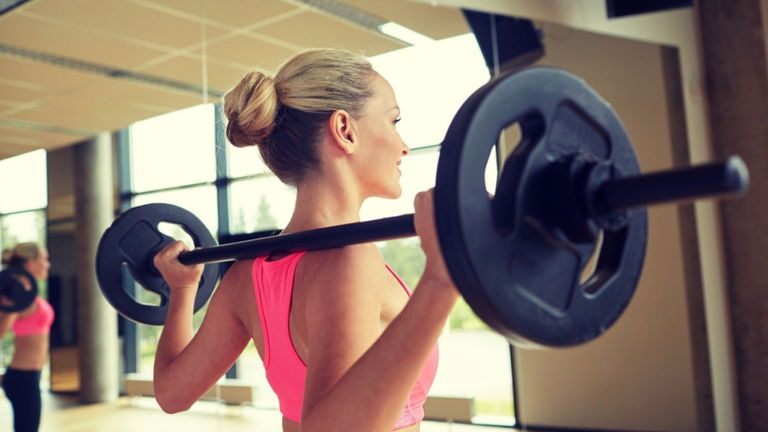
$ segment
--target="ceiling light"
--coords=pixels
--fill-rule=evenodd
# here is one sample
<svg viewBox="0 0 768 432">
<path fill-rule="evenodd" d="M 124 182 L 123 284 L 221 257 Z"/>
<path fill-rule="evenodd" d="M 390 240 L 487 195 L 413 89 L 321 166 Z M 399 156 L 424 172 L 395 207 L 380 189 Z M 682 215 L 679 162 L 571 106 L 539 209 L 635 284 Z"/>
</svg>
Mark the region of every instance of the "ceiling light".
<svg viewBox="0 0 768 432">
<path fill-rule="evenodd" d="M 413 45 L 417 45 L 434 42 L 435 41 L 431 38 L 394 22 L 387 22 L 387 23 L 380 25 L 377 30 L 386 35 Z"/>
<path fill-rule="evenodd" d="M 368 29 L 376 31 L 384 35 L 401 41 L 411 45 L 415 45 L 427 42 L 433 42 L 433 39 L 400 25 L 343 2 L 335 0 L 294 0 L 294 2 L 308 6 L 349 22 Z"/>
</svg>

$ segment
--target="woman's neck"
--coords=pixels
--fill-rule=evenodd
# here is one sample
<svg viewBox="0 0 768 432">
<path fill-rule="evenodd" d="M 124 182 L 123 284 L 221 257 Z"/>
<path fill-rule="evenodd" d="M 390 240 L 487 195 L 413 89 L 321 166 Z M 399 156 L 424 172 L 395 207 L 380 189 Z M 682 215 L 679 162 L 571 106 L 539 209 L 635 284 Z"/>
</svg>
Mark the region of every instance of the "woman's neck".
<svg viewBox="0 0 768 432">
<path fill-rule="evenodd" d="M 297 194 L 295 207 L 291 219 L 285 228 L 283 233 L 289 233 L 360 221 L 360 209 L 363 199 L 349 184 L 344 182 L 331 181 L 319 177 L 318 179 L 304 182 L 297 186 Z"/>
</svg>

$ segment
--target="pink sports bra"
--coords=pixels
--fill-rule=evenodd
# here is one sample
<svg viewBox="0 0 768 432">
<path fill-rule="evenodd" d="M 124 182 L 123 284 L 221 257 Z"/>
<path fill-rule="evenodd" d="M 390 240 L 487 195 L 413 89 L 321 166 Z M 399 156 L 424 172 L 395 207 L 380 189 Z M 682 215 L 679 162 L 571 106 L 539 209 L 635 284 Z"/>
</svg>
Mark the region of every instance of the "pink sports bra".
<svg viewBox="0 0 768 432">
<path fill-rule="evenodd" d="M 25 317 L 17 319 L 13 325 L 13 330 L 16 337 L 36 334 L 49 333 L 55 316 L 53 308 L 46 300 L 39 296 L 34 299 L 37 308 L 29 315 Z"/>
<path fill-rule="evenodd" d="M 303 397 L 307 368 L 295 350 L 291 340 L 289 326 L 289 316 L 295 271 L 298 263 L 305 252 L 299 252 L 275 261 L 269 261 L 264 257 L 255 259 L 252 268 L 252 278 L 256 296 L 258 300 L 259 314 L 264 340 L 264 364 L 268 382 L 278 396 L 281 414 L 290 420 L 300 422 Z M 408 398 L 404 407 L 393 428 L 394 430 L 418 423 L 424 418 L 423 406 L 437 370 L 438 350 L 435 346 Z M 410 291 L 399 277 L 387 266 L 406 292 L 410 295 Z"/>
</svg>

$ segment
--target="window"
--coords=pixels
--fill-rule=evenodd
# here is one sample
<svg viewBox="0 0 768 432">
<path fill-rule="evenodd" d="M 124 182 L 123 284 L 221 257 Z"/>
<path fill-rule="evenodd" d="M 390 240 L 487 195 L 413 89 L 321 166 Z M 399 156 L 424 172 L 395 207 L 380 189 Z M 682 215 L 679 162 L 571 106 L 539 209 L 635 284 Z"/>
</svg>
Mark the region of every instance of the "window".
<svg viewBox="0 0 768 432">
<path fill-rule="evenodd" d="M 406 48 L 371 58 L 374 68 L 392 84 L 400 107 L 402 120 L 398 125 L 398 129 L 403 139 L 412 149 L 439 144 L 443 140 L 446 131 L 457 110 L 472 92 L 489 80 L 489 74 L 473 35 L 468 34 L 433 42 Z"/>
<path fill-rule="evenodd" d="M 0 161 L 0 184 L 4 185 L 0 190 L 0 215 L 33 209 L 41 209 L 47 207 L 47 176 L 46 153 L 42 150 L 38 150 Z"/>
<path fill-rule="evenodd" d="M 217 193 L 214 183 L 217 177 L 216 160 L 214 106 L 205 104 L 174 112 L 136 123 L 129 128 L 129 140 L 128 149 L 130 164 L 129 168 L 131 188 L 128 194 L 131 207 L 155 202 L 173 204 L 191 212 L 198 217 L 215 237 L 219 229 Z M 125 342 L 137 344 L 136 349 L 139 358 L 136 372 L 150 374 L 161 326 L 136 325 L 137 340 Z M 138 286 L 135 295 L 140 302 L 148 304 L 159 304 L 159 296 Z M 160 230 L 172 237 L 184 240 L 191 244 L 189 237 L 179 229 L 170 225 L 160 225 Z M 196 326 L 200 323 L 204 314 L 204 308 L 196 314 Z"/>
<path fill-rule="evenodd" d="M 218 230 L 218 222 L 216 188 L 212 185 L 196 185 L 194 186 L 188 186 L 155 192 L 150 192 L 136 195 L 133 200 L 133 205 L 137 206 L 152 203 L 162 203 L 173 204 L 189 211 L 202 221 L 208 229 L 215 237 Z"/>
<path fill-rule="evenodd" d="M 24 211 L 0 216 L 0 238 L 3 248 L 10 248 L 21 242 L 34 242 L 45 245 L 45 239 L 46 225 L 45 212 L 43 209 Z"/>
<path fill-rule="evenodd" d="M 230 233 L 252 233 L 258 231 L 265 231 L 285 227 L 291 217 L 295 200 L 295 189 L 285 185 L 273 175 L 264 175 L 232 181 L 229 190 Z"/>
<path fill-rule="evenodd" d="M 213 182 L 216 176 L 213 105 L 205 104 L 174 112 L 136 123 L 130 127 L 130 140 L 131 178 L 133 192 L 139 193 L 167 188 L 174 186 Z"/>
<path fill-rule="evenodd" d="M 261 157 L 257 146 L 236 147 L 227 141 L 226 150 L 229 176 L 233 178 L 240 178 L 254 175 L 263 174 L 272 175 L 271 172 L 264 163 Z"/>
</svg>

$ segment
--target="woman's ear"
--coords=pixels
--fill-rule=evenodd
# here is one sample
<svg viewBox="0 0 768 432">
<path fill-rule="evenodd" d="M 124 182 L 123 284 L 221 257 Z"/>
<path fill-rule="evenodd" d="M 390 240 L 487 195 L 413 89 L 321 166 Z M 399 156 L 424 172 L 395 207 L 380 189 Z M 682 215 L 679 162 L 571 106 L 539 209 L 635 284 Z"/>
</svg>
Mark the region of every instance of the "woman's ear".
<svg viewBox="0 0 768 432">
<path fill-rule="evenodd" d="M 349 113 L 343 110 L 336 110 L 329 116 L 329 128 L 331 135 L 336 143 L 343 152 L 347 154 L 352 154 L 355 150 L 356 137 L 354 131 L 353 118 Z"/>
</svg>

